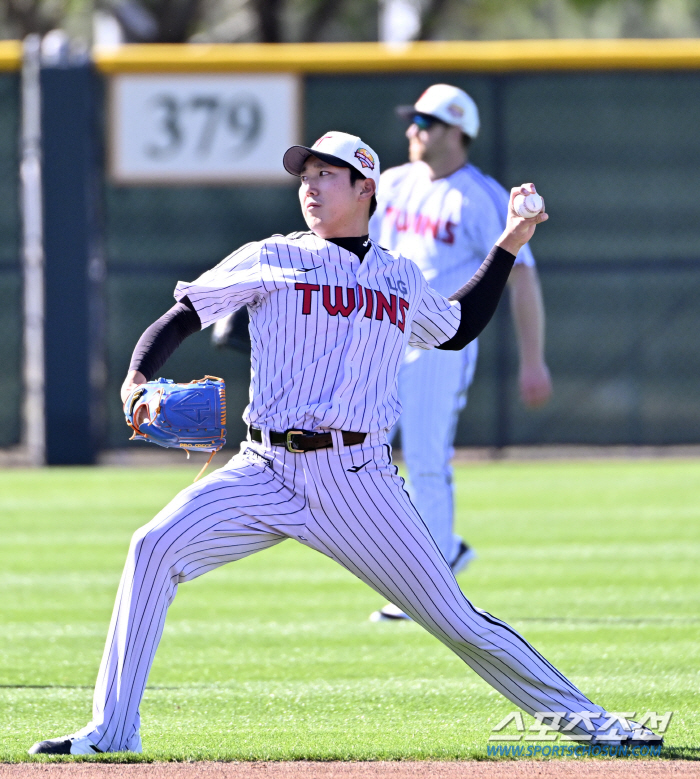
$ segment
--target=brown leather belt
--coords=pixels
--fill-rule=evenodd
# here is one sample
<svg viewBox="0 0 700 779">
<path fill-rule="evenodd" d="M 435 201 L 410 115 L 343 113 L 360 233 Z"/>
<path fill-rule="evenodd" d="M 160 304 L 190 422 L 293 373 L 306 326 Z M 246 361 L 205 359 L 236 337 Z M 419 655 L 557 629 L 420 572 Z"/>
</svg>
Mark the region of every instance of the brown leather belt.
<svg viewBox="0 0 700 779">
<path fill-rule="evenodd" d="M 282 432 L 270 431 L 270 443 L 274 446 L 283 446 L 290 452 L 295 453 L 329 448 L 333 445 L 331 433 L 317 433 L 300 430 L 289 430 Z M 349 446 L 364 443 L 367 434 L 358 432 L 342 431 L 343 444 Z M 263 443 L 262 430 L 249 426 L 249 432 L 251 440 L 258 443 Z"/>
</svg>

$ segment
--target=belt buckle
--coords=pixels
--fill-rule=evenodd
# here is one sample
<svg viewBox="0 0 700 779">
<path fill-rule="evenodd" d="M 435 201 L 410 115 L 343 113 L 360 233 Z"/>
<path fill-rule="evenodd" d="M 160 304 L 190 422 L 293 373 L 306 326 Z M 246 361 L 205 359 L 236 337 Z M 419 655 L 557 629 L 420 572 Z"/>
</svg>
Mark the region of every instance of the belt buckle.
<svg viewBox="0 0 700 779">
<path fill-rule="evenodd" d="M 286 436 L 286 440 L 285 447 L 288 452 L 293 453 L 298 453 L 306 451 L 301 448 L 296 448 L 292 439 L 292 436 L 297 435 L 304 435 L 304 431 L 300 430 L 287 430 L 285 434 Z"/>
</svg>

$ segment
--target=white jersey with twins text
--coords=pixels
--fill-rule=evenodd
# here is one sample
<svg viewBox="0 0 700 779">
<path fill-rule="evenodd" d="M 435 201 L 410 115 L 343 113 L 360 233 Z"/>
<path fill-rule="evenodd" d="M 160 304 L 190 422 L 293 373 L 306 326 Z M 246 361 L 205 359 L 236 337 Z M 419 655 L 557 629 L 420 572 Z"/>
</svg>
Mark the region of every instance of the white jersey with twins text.
<svg viewBox="0 0 700 779">
<path fill-rule="evenodd" d="M 188 295 L 204 327 L 248 304 L 252 347 L 251 401 L 243 416 L 247 424 L 276 431 L 333 429 L 372 432 L 392 428 L 402 410 L 397 396 L 397 373 L 407 343 L 427 350 L 448 341 L 456 332 L 460 321 L 460 306 L 431 289 L 417 265 L 399 254 L 388 252 L 373 244 L 362 261 L 354 254 L 311 233 L 296 233 L 289 236 L 277 236 L 242 247 L 191 283 L 179 282 L 175 291 L 176 300 Z"/>
<path fill-rule="evenodd" d="M 382 174 L 377 197 L 378 209 L 370 224 L 370 237 L 379 244 L 413 260 L 421 270 L 431 286 L 442 295 L 449 296 L 465 283 L 476 271 L 503 231 L 508 209 L 509 195 L 502 186 L 469 163 L 446 178 L 431 180 L 428 166 L 421 161 L 392 168 Z M 516 264 L 534 265 L 534 258 L 527 244 L 518 254 Z"/>
</svg>

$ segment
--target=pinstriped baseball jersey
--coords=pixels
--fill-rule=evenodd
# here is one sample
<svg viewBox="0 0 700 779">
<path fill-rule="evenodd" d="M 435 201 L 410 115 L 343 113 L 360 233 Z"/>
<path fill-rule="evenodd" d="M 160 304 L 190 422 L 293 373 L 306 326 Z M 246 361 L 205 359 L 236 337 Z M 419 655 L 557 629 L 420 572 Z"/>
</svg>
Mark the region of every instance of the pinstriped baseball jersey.
<svg viewBox="0 0 700 779">
<path fill-rule="evenodd" d="M 376 213 L 370 223 L 370 236 L 380 244 L 400 253 L 414 261 L 424 274 L 430 285 L 441 294 L 449 295 L 477 270 L 483 259 L 502 233 L 508 209 L 509 195 L 501 185 L 471 164 L 465 165 L 447 178 L 430 180 L 428 166 L 421 161 L 392 168 L 382 174 Z M 534 266 L 534 258 L 528 245 L 519 251 L 516 263 Z"/>
<path fill-rule="evenodd" d="M 249 306 L 252 349 L 251 401 L 243 416 L 248 424 L 273 430 L 302 429 L 340 429 L 368 432 L 387 430 L 395 424 L 401 410 L 397 395 L 397 370 L 407 343 L 427 350 L 445 342 L 456 333 L 460 320 L 460 306 L 432 290 L 417 266 L 399 254 L 387 252 L 374 243 L 362 262 L 356 255 L 311 233 L 299 233 L 274 237 L 244 246 L 191 283 L 179 282 L 175 291 L 176 300 L 188 296 L 205 327 L 245 305 Z"/>
</svg>

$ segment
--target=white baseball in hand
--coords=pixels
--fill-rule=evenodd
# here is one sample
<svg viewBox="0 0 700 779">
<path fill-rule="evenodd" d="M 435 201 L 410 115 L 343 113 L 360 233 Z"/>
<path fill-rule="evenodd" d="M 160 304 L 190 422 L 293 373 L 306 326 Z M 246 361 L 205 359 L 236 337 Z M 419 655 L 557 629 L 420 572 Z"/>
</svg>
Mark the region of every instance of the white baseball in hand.
<svg viewBox="0 0 700 779">
<path fill-rule="evenodd" d="M 513 201 L 513 205 L 514 209 L 519 216 L 527 218 L 531 218 L 536 216 L 544 210 L 544 200 L 538 193 L 524 195 L 520 194 L 516 195 Z"/>
</svg>

